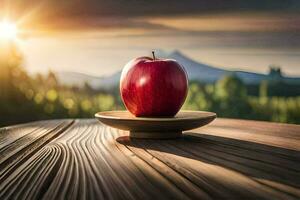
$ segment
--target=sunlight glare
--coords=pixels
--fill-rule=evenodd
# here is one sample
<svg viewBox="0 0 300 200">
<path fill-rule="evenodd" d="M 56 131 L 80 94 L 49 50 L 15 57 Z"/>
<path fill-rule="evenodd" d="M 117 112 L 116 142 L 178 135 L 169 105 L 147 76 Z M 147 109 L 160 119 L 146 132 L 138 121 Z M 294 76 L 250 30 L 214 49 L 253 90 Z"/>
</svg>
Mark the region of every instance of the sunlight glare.
<svg viewBox="0 0 300 200">
<path fill-rule="evenodd" d="M 0 22 L 0 39 L 7 39 L 9 40 L 16 39 L 17 35 L 17 28 L 16 24 L 13 23 L 5 20 L 1 21 Z"/>
</svg>

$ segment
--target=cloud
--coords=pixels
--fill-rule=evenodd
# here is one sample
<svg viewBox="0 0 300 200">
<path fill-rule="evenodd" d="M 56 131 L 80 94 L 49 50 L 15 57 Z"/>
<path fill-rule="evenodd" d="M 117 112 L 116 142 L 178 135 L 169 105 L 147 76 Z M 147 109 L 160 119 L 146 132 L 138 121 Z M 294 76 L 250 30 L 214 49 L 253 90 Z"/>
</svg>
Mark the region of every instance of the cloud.
<svg viewBox="0 0 300 200">
<path fill-rule="evenodd" d="M 289 11 L 296 11 L 300 9 L 300 2 L 296 0 L 229 0 L 225 1 L 221 0 L 171 0 L 126 0 L 84 0 L 86 1 L 78 0 L 67 1 L 55 0 L 44 0 L 46 6 L 44 10 L 46 15 L 50 13 L 62 16 L 70 16 L 74 17 L 79 16 L 89 16 L 93 17 L 104 16 L 131 16 L 135 17 L 140 16 L 163 16 L 183 14 L 199 14 L 209 12 L 240 11 L 255 11 L 259 10 L 264 11 L 284 10 Z M 35 0 L 20 0 L 20 7 L 31 7 L 39 3 L 41 1 Z"/>
<path fill-rule="evenodd" d="M 196 32 L 219 31 L 236 32 L 270 32 L 295 31 L 300 31 L 300 14 L 267 13 L 269 14 L 248 13 L 240 14 L 232 13 L 234 14 L 216 14 L 204 15 L 192 16 L 170 17 L 166 17 L 148 18 L 148 22 L 153 24 L 162 25 L 179 30 L 189 31 Z"/>
<path fill-rule="evenodd" d="M 293 30 L 299 26 L 299 15 L 290 21 L 286 20 L 291 16 L 300 11 L 300 1 L 294 0 L 231 0 L 226 1 L 220 0 L 150 0 L 74 0 L 70 1 L 52 0 L 20 0 L 16 1 L 0 0 L 0 16 L 8 16 L 20 22 L 20 25 L 29 32 L 34 35 L 64 31 L 106 31 L 113 32 L 117 29 L 119 33 L 123 32 L 140 33 L 146 34 L 149 33 L 169 31 L 237 31 L 258 30 L 263 27 L 267 26 L 270 30 L 275 28 L 286 30 L 286 27 Z M 259 18 L 255 16 L 257 12 L 268 13 L 270 16 Z M 279 17 L 276 16 L 278 12 L 285 15 L 285 20 L 281 23 Z M 246 12 L 251 14 L 246 17 L 241 20 L 239 16 Z M 229 15 L 225 20 L 222 14 Z M 229 17 L 233 12 L 233 17 Z"/>
</svg>

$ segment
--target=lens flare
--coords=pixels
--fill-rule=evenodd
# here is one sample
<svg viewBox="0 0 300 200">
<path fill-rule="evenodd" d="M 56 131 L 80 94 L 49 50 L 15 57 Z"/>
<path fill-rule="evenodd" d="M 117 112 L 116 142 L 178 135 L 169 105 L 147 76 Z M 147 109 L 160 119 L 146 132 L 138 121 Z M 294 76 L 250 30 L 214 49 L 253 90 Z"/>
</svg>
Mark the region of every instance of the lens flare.
<svg viewBox="0 0 300 200">
<path fill-rule="evenodd" d="M 16 39 L 17 35 L 17 28 L 16 24 L 13 23 L 5 20 L 1 21 L 0 22 L 0 39 L 10 39 L 8 40 Z"/>
</svg>

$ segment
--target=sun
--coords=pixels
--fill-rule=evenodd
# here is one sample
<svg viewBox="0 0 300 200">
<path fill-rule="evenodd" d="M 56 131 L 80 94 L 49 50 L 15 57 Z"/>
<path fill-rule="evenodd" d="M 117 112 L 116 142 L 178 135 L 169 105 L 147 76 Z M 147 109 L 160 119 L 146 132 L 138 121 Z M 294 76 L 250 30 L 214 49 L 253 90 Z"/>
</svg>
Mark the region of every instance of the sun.
<svg viewBox="0 0 300 200">
<path fill-rule="evenodd" d="M 17 31 L 18 33 L 17 25 L 9 21 L 3 20 L 4 21 L 0 21 L 0 39 L 3 39 L 12 40 L 17 38 Z"/>
</svg>

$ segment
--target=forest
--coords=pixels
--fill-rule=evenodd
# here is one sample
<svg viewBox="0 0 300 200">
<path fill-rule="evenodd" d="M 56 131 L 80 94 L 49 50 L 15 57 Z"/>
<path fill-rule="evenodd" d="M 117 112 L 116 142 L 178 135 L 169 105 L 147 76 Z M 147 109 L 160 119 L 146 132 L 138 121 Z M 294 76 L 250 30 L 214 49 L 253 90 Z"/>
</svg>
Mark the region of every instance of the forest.
<svg viewBox="0 0 300 200">
<path fill-rule="evenodd" d="M 110 110 L 125 109 L 120 98 L 118 88 L 108 91 L 93 89 L 87 82 L 84 87 L 68 86 L 61 84 L 57 79 L 54 72 L 50 72 L 45 75 L 39 74 L 29 75 L 24 66 L 24 62 L 22 54 L 13 43 L 1 44 L 0 55 L 0 126 L 3 126 L 37 120 L 68 118 L 92 118 L 96 112 Z M 204 84 L 197 82 L 190 82 L 188 96 L 182 109 L 212 111 L 217 113 L 218 117 L 260 120 L 278 122 L 300 124 L 300 96 L 276 96 L 276 92 L 278 88 L 285 89 L 283 84 L 275 80 L 261 83 L 258 88 L 258 95 L 253 95 L 249 90 L 249 88 L 238 78 L 234 74 L 225 76 L 214 84 Z"/>
</svg>

